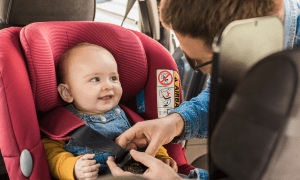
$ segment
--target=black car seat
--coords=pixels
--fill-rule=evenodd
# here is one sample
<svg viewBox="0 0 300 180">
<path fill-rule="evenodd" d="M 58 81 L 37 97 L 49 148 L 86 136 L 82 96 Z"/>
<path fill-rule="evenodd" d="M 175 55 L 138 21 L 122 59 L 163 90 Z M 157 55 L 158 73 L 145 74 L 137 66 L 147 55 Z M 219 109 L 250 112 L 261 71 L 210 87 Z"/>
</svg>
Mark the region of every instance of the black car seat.
<svg viewBox="0 0 300 180">
<path fill-rule="evenodd" d="M 8 0 L 0 0 L 0 29 L 6 28 L 12 26 L 24 26 L 34 22 L 55 21 L 93 21 L 95 16 L 96 4 L 96 0 L 50 0 L 52 1 L 44 0 Z"/>
<path fill-rule="evenodd" d="M 299 179 L 300 175 L 299 152 L 299 141 L 300 133 L 299 115 L 300 91 L 299 87 L 300 83 L 300 61 L 299 63 L 300 51 L 299 47 L 294 49 L 276 53 L 265 58 L 252 67 L 247 73 L 232 95 L 225 109 L 216 125 L 211 138 L 210 152 L 213 160 L 216 165 L 233 179 L 253 180 L 262 179 L 266 180 L 273 179 Z"/>
</svg>

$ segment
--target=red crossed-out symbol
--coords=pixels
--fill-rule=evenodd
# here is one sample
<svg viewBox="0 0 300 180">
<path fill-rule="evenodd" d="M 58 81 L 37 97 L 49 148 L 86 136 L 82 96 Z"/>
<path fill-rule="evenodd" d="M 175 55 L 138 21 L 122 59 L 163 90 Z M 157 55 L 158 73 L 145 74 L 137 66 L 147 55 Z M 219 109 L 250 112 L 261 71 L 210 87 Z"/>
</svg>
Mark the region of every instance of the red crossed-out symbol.
<svg viewBox="0 0 300 180">
<path fill-rule="evenodd" d="M 173 78 L 172 74 L 168 71 L 161 71 L 158 76 L 158 80 L 161 85 L 166 86 L 170 85 L 173 81 Z M 170 82 L 168 82 L 169 79 L 168 78 L 170 75 Z"/>
</svg>

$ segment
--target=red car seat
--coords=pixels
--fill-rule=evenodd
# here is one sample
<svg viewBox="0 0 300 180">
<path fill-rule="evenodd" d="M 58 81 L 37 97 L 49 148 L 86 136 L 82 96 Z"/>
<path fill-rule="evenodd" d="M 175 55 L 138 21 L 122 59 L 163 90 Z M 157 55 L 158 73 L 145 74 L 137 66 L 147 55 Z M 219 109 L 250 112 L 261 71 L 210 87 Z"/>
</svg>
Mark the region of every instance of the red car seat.
<svg viewBox="0 0 300 180">
<path fill-rule="evenodd" d="M 57 92 L 57 81 L 55 69 L 57 63 L 61 55 L 69 48 L 79 43 L 86 42 L 97 44 L 106 48 L 113 54 L 117 62 L 120 76 L 120 80 L 123 88 L 123 94 L 120 104 L 122 104 L 125 112 L 129 117 L 140 116 L 144 119 L 154 119 L 158 117 L 157 104 L 157 69 L 164 69 L 177 71 L 177 67 L 169 52 L 156 41 L 141 33 L 129 30 L 122 27 L 110 24 L 91 22 L 45 22 L 43 23 L 34 23 L 22 28 L 8 28 L 0 31 L 0 91 L 1 95 L 0 102 L 1 106 L 0 111 L 1 116 L 0 123 L 1 130 L 0 133 L 0 146 L 9 176 L 13 179 L 50 179 L 48 167 L 44 148 L 41 139 L 37 114 L 44 113 L 65 104 L 60 98 Z M 168 153 L 177 163 L 180 173 L 188 174 L 194 167 L 188 164 L 184 151 L 179 144 L 169 144 L 165 146 L 168 151 Z M 33 167 L 32 172 L 28 178 L 22 174 L 20 164 L 20 155 L 26 148 L 32 156 Z M 136 95 L 142 91 L 144 89 L 144 113 L 137 113 L 137 104 Z M 74 129 L 73 125 L 61 123 L 63 125 L 55 126 L 49 122 L 49 127 L 57 128 L 62 127 Z M 180 93 L 180 103 L 182 98 Z"/>
</svg>

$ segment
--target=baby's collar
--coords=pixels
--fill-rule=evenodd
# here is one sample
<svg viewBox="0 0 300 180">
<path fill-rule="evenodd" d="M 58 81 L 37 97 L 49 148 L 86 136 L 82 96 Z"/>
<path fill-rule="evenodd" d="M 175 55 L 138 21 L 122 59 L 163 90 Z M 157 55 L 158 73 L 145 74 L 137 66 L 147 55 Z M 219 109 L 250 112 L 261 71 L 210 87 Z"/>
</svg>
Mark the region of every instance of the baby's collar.
<svg viewBox="0 0 300 180">
<path fill-rule="evenodd" d="M 75 108 L 73 104 L 71 104 L 74 109 L 80 113 L 88 115 L 101 115 L 106 113 L 99 113 L 91 114 L 87 114 L 83 111 L 81 111 Z"/>
</svg>

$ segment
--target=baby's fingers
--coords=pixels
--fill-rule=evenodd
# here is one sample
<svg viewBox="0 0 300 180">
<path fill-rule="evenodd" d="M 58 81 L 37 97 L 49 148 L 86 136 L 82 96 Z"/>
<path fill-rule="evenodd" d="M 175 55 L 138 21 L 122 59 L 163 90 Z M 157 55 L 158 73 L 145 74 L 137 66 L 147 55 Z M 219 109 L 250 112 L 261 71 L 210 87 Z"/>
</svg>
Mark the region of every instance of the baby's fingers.
<svg viewBox="0 0 300 180">
<path fill-rule="evenodd" d="M 178 172 L 178 168 L 177 163 L 173 160 L 171 160 L 170 163 L 170 165 L 175 172 L 177 173 Z"/>
<path fill-rule="evenodd" d="M 170 159 L 166 158 L 164 158 L 160 160 L 163 161 L 165 164 L 170 165 Z"/>
<path fill-rule="evenodd" d="M 93 164 L 95 165 L 87 166 L 83 167 L 82 170 L 85 174 L 86 173 L 97 171 L 98 173 L 98 170 L 101 165 L 99 164 Z"/>
<path fill-rule="evenodd" d="M 91 172 L 87 173 L 84 173 L 84 178 L 85 180 L 89 180 L 96 179 L 98 176 L 98 170 L 96 171 Z"/>
<path fill-rule="evenodd" d="M 85 160 L 93 159 L 95 156 L 95 154 L 86 154 L 81 157 L 80 158 L 80 159 Z"/>
<path fill-rule="evenodd" d="M 178 172 L 178 167 L 176 162 L 175 161 L 168 158 L 161 159 L 163 162 L 171 167 L 172 167 L 172 169 L 176 172 Z"/>
</svg>

